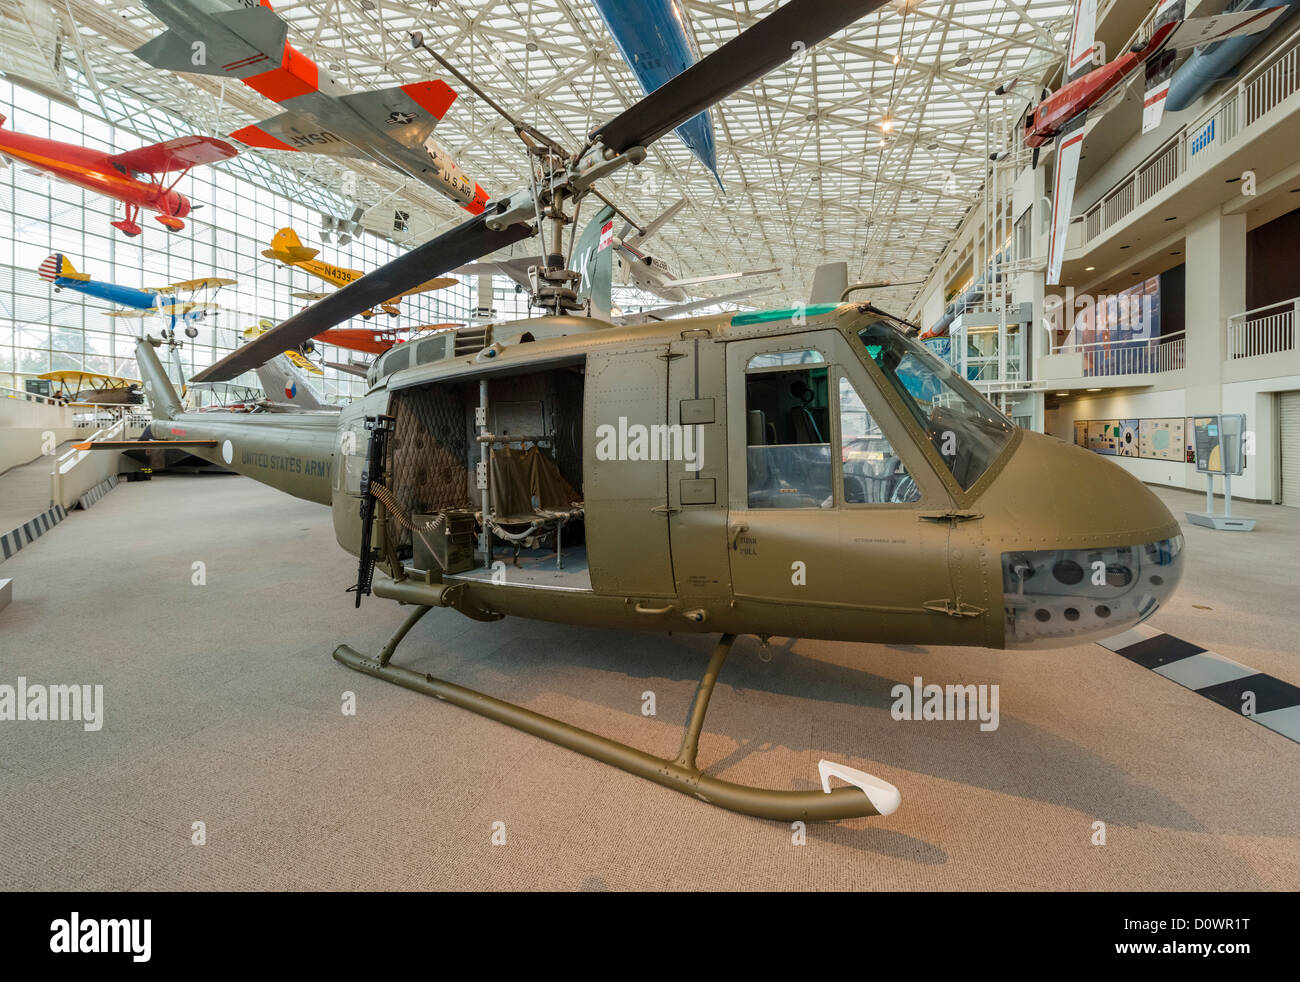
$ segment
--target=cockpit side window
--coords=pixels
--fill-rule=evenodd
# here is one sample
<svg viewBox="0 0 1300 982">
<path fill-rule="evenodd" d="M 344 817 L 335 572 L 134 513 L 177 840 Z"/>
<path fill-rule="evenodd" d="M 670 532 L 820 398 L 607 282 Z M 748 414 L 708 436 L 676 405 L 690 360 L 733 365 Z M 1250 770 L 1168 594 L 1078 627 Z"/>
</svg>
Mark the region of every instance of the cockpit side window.
<svg viewBox="0 0 1300 982">
<path fill-rule="evenodd" d="M 920 500 L 920 492 L 914 480 L 873 417 L 861 396 L 848 378 L 840 375 L 838 389 L 840 424 L 840 450 L 843 472 L 843 500 L 848 504 L 890 504 L 914 502 Z"/>
<path fill-rule="evenodd" d="M 772 363 L 746 372 L 746 410 L 748 505 L 752 508 L 831 508 L 834 503 L 831 447 L 829 377 L 827 367 L 795 368 L 799 361 L 777 359 Z"/>
<path fill-rule="evenodd" d="M 918 342 L 904 335 L 885 321 L 877 321 L 858 333 L 867 353 L 902 399 L 906 407 L 925 431 L 938 454 L 963 490 L 969 490 L 1010 444 L 1015 432 L 1014 425 L 946 364 Z"/>
</svg>

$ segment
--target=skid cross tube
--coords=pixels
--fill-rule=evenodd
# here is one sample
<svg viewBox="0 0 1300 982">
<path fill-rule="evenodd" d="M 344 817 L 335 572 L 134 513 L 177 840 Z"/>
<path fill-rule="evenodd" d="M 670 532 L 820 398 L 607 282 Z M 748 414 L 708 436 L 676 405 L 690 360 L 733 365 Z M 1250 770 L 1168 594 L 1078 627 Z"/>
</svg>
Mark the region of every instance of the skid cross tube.
<svg viewBox="0 0 1300 982">
<path fill-rule="evenodd" d="M 347 667 L 448 702 L 710 804 L 755 817 L 783 821 L 807 820 L 822 821 L 880 815 L 866 794 L 857 787 L 839 787 L 832 790 L 781 791 L 738 784 L 707 775 L 696 766 L 698 742 L 717 677 L 736 637 L 726 633 L 720 638 L 696 693 L 690 720 L 677 759 L 669 760 L 448 681 L 390 664 L 390 657 L 412 627 L 432 608 L 420 605 L 411 613 L 376 658 L 362 654 L 346 644 L 337 647 L 332 656 Z"/>
</svg>

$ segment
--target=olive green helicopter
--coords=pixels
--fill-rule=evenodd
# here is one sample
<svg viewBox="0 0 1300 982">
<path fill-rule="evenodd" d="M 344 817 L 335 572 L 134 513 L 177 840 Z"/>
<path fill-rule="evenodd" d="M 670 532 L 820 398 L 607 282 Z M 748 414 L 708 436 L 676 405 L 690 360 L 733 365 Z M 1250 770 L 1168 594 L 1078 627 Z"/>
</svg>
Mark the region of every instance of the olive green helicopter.
<svg viewBox="0 0 1300 982">
<path fill-rule="evenodd" d="M 366 394 L 335 415 L 185 412 L 148 337 L 136 345 L 154 420 L 137 446 L 168 442 L 297 497 L 330 506 L 339 545 L 359 558 L 355 595 L 385 598 L 413 609 L 376 656 L 339 644 L 333 657 L 350 668 L 444 700 L 723 808 L 775 820 L 831 820 L 892 813 L 902 800 L 894 785 L 841 763 L 820 761 L 820 789 L 779 791 L 720 780 L 697 765 L 698 744 L 714 685 L 738 634 L 879 643 L 1017 648 L 1067 645 L 1120 633 L 1148 617 L 1176 588 L 1184 560 L 1178 522 L 1153 493 L 1112 462 L 1056 439 L 1019 429 L 917 339 L 915 329 L 867 303 L 840 302 L 622 326 L 606 319 L 611 250 L 601 246 L 601 227 L 613 208 L 594 183 L 644 159 L 649 145 L 709 106 L 877 8 L 885 0 L 791 0 L 591 134 L 581 152 L 571 154 L 533 127 L 512 120 L 531 157 L 533 183 L 292 317 L 195 376 L 194 382 L 229 380 L 404 289 L 535 235 L 545 236 L 547 254 L 530 270 L 531 300 L 546 316 L 440 332 L 393 347 L 369 366 Z M 677 758 L 657 756 L 391 661 L 408 631 L 433 608 L 449 608 L 482 622 L 515 616 L 597 627 L 721 634 L 698 688 Z M 590 195 L 606 203 L 575 244 L 580 205 Z"/>
</svg>

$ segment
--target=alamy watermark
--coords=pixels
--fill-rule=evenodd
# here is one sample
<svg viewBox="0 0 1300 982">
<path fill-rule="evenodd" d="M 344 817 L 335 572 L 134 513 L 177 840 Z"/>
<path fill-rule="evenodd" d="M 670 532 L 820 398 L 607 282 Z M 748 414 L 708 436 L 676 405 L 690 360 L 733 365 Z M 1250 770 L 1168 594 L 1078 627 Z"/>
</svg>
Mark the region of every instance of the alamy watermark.
<svg viewBox="0 0 1300 982">
<path fill-rule="evenodd" d="M 940 685 L 923 683 L 922 677 L 916 676 L 911 686 L 901 683 L 891 688 L 891 695 L 895 700 L 891 708 L 891 717 L 896 720 L 980 720 L 980 730 L 985 732 L 998 730 L 999 724 L 999 686 L 995 684 Z"/>
<path fill-rule="evenodd" d="M 0 721 L 80 721 L 87 732 L 98 732 L 103 726 L 103 685 L 78 684 L 64 685 L 29 684 L 25 676 L 18 676 L 17 685 L 0 684 Z"/>
<path fill-rule="evenodd" d="M 687 465 L 687 469 L 697 471 L 703 467 L 703 426 L 699 425 L 629 423 L 626 417 L 620 416 L 617 425 L 602 424 L 596 428 L 596 457 L 602 461 L 681 461 Z"/>
</svg>

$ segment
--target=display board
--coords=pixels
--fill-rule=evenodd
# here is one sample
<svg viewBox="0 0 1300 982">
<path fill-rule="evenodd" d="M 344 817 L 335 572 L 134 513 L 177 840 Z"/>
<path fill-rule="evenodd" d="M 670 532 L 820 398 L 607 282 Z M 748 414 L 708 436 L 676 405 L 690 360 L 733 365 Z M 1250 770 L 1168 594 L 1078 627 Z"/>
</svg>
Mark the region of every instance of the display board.
<svg viewBox="0 0 1300 982">
<path fill-rule="evenodd" d="M 1196 467 L 1198 472 L 1211 474 L 1242 475 L 1244 468 L 1243 438 L 1245 431 L 1245 414 L 1220 414 L 1194 418 L 1194 439 L 1196 454 Z"/>
<path fill-rule="evenodd" d="M 1074 443 L 1102 455 L 1198 464 L 1198 470 L 1206 470 L 1197 462 L 1203 458 L 1213 469 L 1210 473 L 1222 473 L 1224 460 L 1236 461 L 1232 474 L 1241 474 L 1245 463 L 1242 452 L 1245 430 L 1245 415 L 1184 417 L 1130 419 L 1074 420 Z M 1199 437 L 1203 453 L 1197 454 L 1197 423 L 1202 425 Z M 1220 445 L 1225 438 L 1229 445 Z"/>
<path fill-rule="evenodd" d="M 1088 449 L 1103 455 L 1116 455 L 1118 451 L 1118 446 L 1120 431 L 1119 420 L 1112 419 L 1108 420 L 1096 420 L 1088 421 Z"/>
<path fill-rule="evenodd" d="M 1124 419 L 1119 421 L 1117 436 L 1117 451 L 1120 456 L 1135 458 L 1139 456 L 1139 419 Z"/>
<path fill-rule="evenodd" d="M 1139 458 L 1182 462 L 1186 460 L 1185 439 L 1185 418 L 1160 418 L 1140 421 L 1139 429 L 1138 454 Z"/>
</svg>

